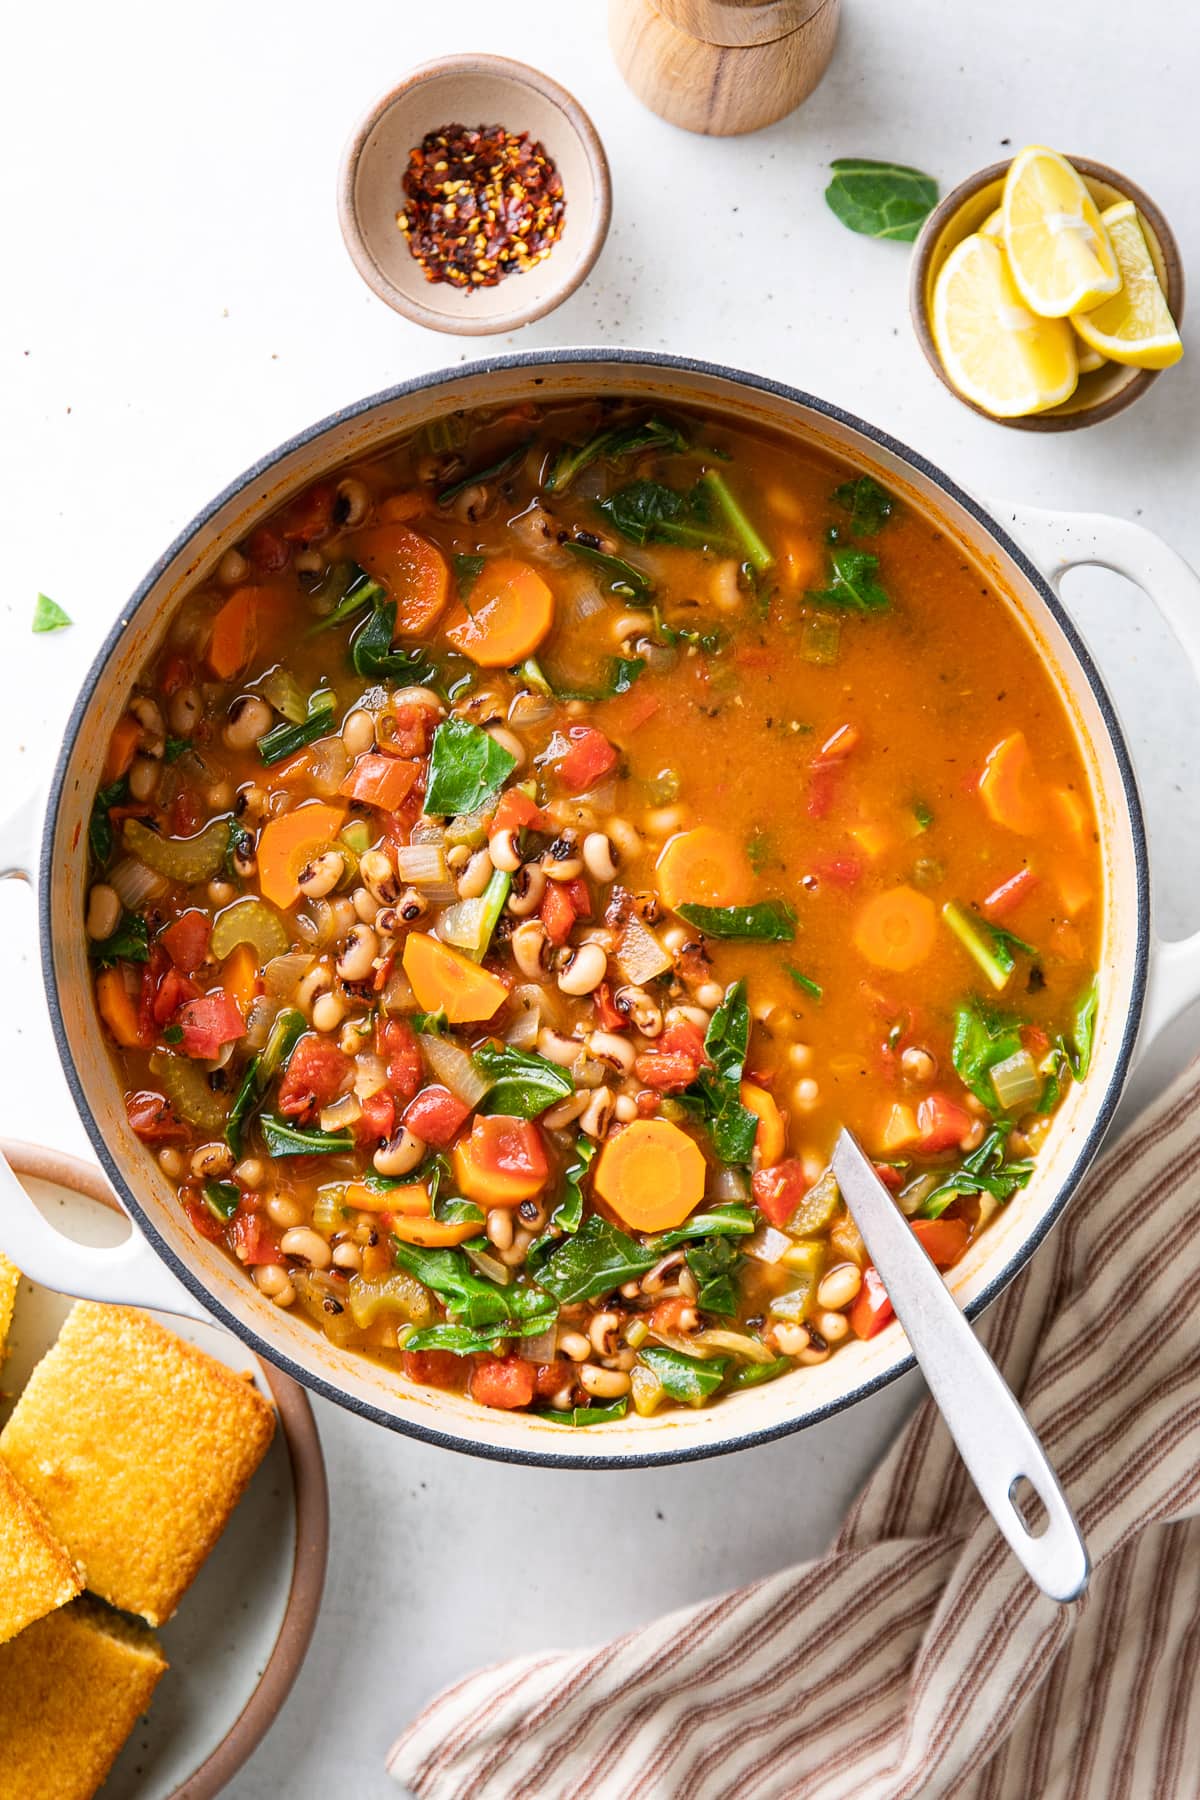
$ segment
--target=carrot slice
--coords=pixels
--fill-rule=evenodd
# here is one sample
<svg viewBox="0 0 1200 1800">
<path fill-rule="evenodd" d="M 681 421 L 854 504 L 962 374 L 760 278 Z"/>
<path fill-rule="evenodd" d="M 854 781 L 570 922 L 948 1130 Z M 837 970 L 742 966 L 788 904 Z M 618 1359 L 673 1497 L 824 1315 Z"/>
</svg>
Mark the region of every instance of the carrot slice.
<svg viewBox="0 0 1200 1800">
<path fill-rule="evenodd" d="M 1023 732 L 1018 731 L 1003 739 L 989 752 L 979 783 L 979 792 L 985 808 L 994 822 L 1023 835 L 1033 835 L 1041 829 L 1045 821 L 1044 789 L 1036 774 L 1031 754 Z"/>
<path fill-rule="evenodd" d="M 449 597 L 449 573 L 446 561 L 437 545 L 402 524 L 390 523 L 366 529 L 351 540 L 351 553 L 363 568 L 386 588 L 397 609 L 395 629 L 396 636 L 421 636 L 429 631 L 442 613 Z"/>
<path fill-rule="evenodd" d="M 652 1118 L 634 1121 L 605 1142 L 596 1164 L 594 1183 L 596 1191 L 631 1229 L 647 1231 L 669 1230 L 683 1223 L 703 1198 L 706 1175 L 705 1159 L 697 1144 L 677 1126 L 663 1119 Z"/>
<path fill-rule="evenodd" d="M 221 971 L 221 982 L 226 992 L 238 1005 L 243 1017 L 248 1015 L 250 1007 L 258 992 L 258 965 L 256 955 L 248 942 L 242 942 L 236 946 L 225 961 Z"/>
<path fill-rule="evenodd" d="M 283 626 L 286 616 L 286 601 L 279 589 L 262 585 L 247 585 L 235 590 L 217 613 L 208 645 L 207 659 L 212 672 L 221 679 L 231 679 L 248 667 L 260 645 L 264 645 Z"/>
<path fill-rule="evenodd" d="M 392 1235 L 401 1241 L 427 1247 L 454 1247 L 470 1238 L 479 1236 L 481 1228 L 478 1221 L 450 1223 L 431 1218 L 393 1217 L 391 1228 Z"/>
<path fill-rule="evenodd" d="M 426 510 L 425 498 L 419 488 L 400 491 L 388 497 L 379 504 L 377 514 L 379 520 L 385 523 L 406 523 L 422 515 Z"/>
<path fill-rule="evenodd" d="M 96 981 L 96 997 L 101 1016 L 118 1044 L 127 1048 L 137 1047 L 141 1042 L 137 1007 L 126 986 L 123 971 L 115 965 L 101 972 Z"/>
<path fill-rule="evenodd" d="M 785 1151 L 786 1137 L 783 1117 L 774 1099 L 765 1089 L 749 1081 L 740 1083 L 740 1100 L 742 1105 L 758 1119 L 755 1143 L 759 1166 L 770 1167 L 780 1162 Z"/>
<path fill-rule="evenodd" d="M 121 778 L 131 766 L 140 739 L 141 725 L 132 714 L 126 713 L 118 721 L 113 731 L 106 754 L 102 777 L 103 786 L 108 786 Z"/>
<path fill-rule="evenodd" d="M 733 835 L 714 826 L 704 825 L 675 835 L 669 839 L 659 856 L 656 867 L 660 895 L 667 906 L 673 909 L 685 903 L 719 907 L 743 905 L 751 900 L 754 890 L 753 876 L 743 846 Z"/>
<path fill-rule="evenodd" d="M 308 861 L 337 837 L 345 821 L 346 813 L 344 807 L 312 802 L 270 821 L 262 832 L 258 850 L 259 886 L 264 897 L 283 911 L 291 907 L 299 896 L 298 879 Z"/>
<path fill-rule="evenodd" d="M 909 1148 L 918 1140 L 920 1134 L 913 1108 L 907 1104 L 896 1103 L 891 1106 L 879 1136 L 878 1145 L 880 1156 L 889 1157 Z"/>
<path fill-rule="evenodd" d="M 422 1183 L 410 1183 L 394 1188 L 374 1190 L 361 1181 L 347 1184 L 344 1199 L 346 1207 L 374 1213 L 388 1212 L 409 1217 L 428 1217 L 432 1214 L 429 1193 Z"/>
<path fill-rule="evenodd" d="M 482 667 L 511 667 L 534 653 L 550 631 L 554 617 L 554 594 L 535 568 L 515 558 L 498 557 L 486 561 L 472 589 L 470 610 L 460 603 L 451 614 L 444 633 L 451 644 Z"/>
<path fill-rule="evenodd" d="M 1059 820 L 1076 844 L 1081 848 L 1087 847 L 1089 833 L 1089 820 L 1086 806 L 1082 798 L 1074 789 L 1058 786 L 1050 789 L 1049 796 L 1052 808 Z"/>
<path fill-rule="evenodd" d="M 1055 880 L 1064 909 L 1070 919 L 1075 919 L 1091 902 L 1094 893 L 1091 884 L 1083 873 L 1072 863 L 1063 861 L 1056 867 Z"/>
<path fill-rule="evenodd" d="M 444 1008 L 449 1024 L 457 1024 L 490 1019 L 507 998 L 508 990 L 503 981 L 468 958 L 428 934 L 411 933 L 406 940 L 403 956 L 403 966 L 421 1008 L 432 1013 Z"/>
<path fill-rule="evenodd" d="M 907 972 L 926 959 L 934 949 L 937 933 L 937 912 L 932 900 L 907 885 L 901 885 L 871 898 L 861 909 L 854 926 L 853 941 L 860 954 L 873 965 L 897 973 Z"/>
</svg>

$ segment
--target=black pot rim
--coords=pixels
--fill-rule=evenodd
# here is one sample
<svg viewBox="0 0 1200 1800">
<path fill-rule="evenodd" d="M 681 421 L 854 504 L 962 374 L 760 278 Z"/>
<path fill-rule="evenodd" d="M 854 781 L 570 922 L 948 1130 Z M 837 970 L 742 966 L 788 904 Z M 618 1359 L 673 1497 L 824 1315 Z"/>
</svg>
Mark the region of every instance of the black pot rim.
<svg viewBox="0 0 1200 1800">
<path fill-rule="evenodd" d="M 95 657 L 71 713 L 52 778 L 43 831 L 38 875 L 39 945 L 52 1030 L 70 1092 L 96 1154 L 134 1222 L 168 1268 L 209 1313 L 259 1354 L 314 1392 L 361 1417 L 436 1446 L 500 1462 L 573 1470 L 629 1469 L 695 1461 L 754 1447 L 821 1423 L 891 1384 L 916 1366 L 911 1351 L 892 1366 L 801 1416 L 700 1444 L 619 1455 L 598 1454 L 569 1458 L 545 1451 L 484 1443 L 401 1419 L 347 1391 L 273 1347 L 214 1298 L 196 1272 L 167 1245 L 128 1183 L 87 1101 L 62 1012 L 54 967 L 51 907 L 53 846 L 73 742 L 131 615 L 172 562 L 213 515 L 283 459 L 328 432 L 397 399 L 500 371 L 551 369 L 565 365 L 599 363 L 709 377 L 789 401 L 852 430 L 901 461 L 968 513 L 1033 587 L 1069 643 L 1094 697 L 1119 771 L 1132 836 L 1137 912 L 1130 1004 L 1112 1075 L 1053 1204 L 1014 1254 L 965 1309 L 975 1319 L 1023 1268 L 1059 1218 L 1099 1147 L 1125 1086 L 1145 1000 L 1150 946 L 1149 877 L 1146 832 L 1135 775 L 1116 713 L 1097 669 L 1075 625 L 1040 570 L 979 502 L 924 456 L 849 411 L 772 378 L 693 358 L 634 349 L 602 347 L 546 348 L 485 358 L 419 375 L 338 410 L 285 441 L 238 476 L 192 519 L 143 578 Z"/>
</svg>

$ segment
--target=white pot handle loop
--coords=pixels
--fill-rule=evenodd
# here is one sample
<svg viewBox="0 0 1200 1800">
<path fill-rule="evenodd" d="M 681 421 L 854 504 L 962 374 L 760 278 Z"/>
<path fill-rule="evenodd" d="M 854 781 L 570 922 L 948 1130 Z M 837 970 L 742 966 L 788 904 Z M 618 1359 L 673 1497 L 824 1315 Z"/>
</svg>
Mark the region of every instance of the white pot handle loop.
<svg viewBox="0 0 1200 1800">
<path fill-rule="evenodd" d="M 1102 514 L 1058 514 L 1024 506 L 1004 505 L 995 508 L 995 517 L 1010 530 L 1058 592 L 1065 573 L 1083 564 L 1105 568 L 1126 576 L 1144 592 L 1164 618 L 1200 683 L 1200 577 L 1178 553 L 1151 531 L 1134 522 Z M 1170 943 L 1155 937 L 1141 1032 L 1143 1047 L 1200 997 L 1200 932 Z"/>
</svg>

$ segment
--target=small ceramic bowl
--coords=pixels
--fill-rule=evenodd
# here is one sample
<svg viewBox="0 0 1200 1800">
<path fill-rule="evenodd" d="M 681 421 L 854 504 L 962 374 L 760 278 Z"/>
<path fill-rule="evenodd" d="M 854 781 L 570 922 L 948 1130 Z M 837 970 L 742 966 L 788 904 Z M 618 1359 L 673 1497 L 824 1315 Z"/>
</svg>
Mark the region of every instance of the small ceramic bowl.
<svg viewBox="0 0 1200 1800">
<path fill-rule="evenodd" d="M 417 68 L 372 108 L 356 130 L 344 155 L 339 178 L 338 204 L 342 234 L 359 273 L 377 295 L 408 318 L 433 329 L 467 336 L 511 332 L 552 311 L 582 283 L 595 263 L 607 234 L 611 212 L 611 183 L 604 149 L 588 114 L 565 89 L 535 69 L 504 57 L 476 54 L 447 57 Z M 404 202 L 403 182 L 410 152 L 428 133 L 453 122 L 466 126 L 499 125 L 514 133 L 527 132 L 544 146 L 562 178 L 565 206 L 562 234 L 543 261 L 492 286 L 467 291 L 444 281 L 429 282 L 395 219 Z"/>
<path fill-rule="evenodd" d="M 1000 419 L 966 399 L 949 380 L 935 346 L 930 323 L 934 283 L 951 250 L 977 229 L 1000 204 L 1009 161 L 995 163 L 965 180 L 940 202 L 925 222 L 915 243 L 910 284 L 910 312 L 920 346 L 938 378 L 963 404 L 996 423 L 1025 430 L 1048 432 L 1078 429 L 1115 416 L 1142 396 L 1161 372 L 1107 362 L 1091 373 L 1081 374 L 1076 391 L 1067 401 L 1043 413 Z M 1176 239 L 1163 214 L 1140 188 L 1113 169 L 1083 157 L 1067 158 L 1083 178 L 1095 202 L 1102 210 L 1123 199 L 1135 202 L 1156 271 L 1176 324 L 1181 324 L 1185 297 L 1183 267 Z"/>
<path fill-rule="evenodd" d="M 171 1669 L 104 1783 L 105 1800 L 215 1800 L 223 1793 L 274 1722 L 301 1668 L 317 1622 L 326 1568 L 329 1522 L 325 1469 L 311 1405 L 303 1389 L 224 1330 L 163 1314 L 151 1314 L 159 1323 L 241 1373 L 249 1369 L 275 1405 L 279 1428 L 266 1457 L 176 1614 L 158 1633 Z M 67 1154 L 14 1140 L 0 1140 L 0 1151 L 51 1220 L 82 1243 L 120 1243 L 130 1225 L 101 1169 Z M 5 1366 L 0 1421 L 37 1361 L 51 1346 L 72 1302 L 22 1278 Z"/>
</svg>

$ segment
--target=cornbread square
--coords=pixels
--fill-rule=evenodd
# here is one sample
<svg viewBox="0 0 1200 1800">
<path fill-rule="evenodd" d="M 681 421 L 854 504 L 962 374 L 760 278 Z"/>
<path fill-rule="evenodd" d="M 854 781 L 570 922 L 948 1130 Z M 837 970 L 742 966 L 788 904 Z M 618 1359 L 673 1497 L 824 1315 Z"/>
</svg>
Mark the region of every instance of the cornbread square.
<svg viewBox="0 0 1200 1800">
<path fill-rule="evenodd" d="M 137 1311 L 80 1301 L 72 1308 L 56 1342 L 36 1367 L 0 1437 L 0 1456 L 42 1510 L 51 1529 L 79 1566 L 86 1586 L 111 1604 L 157 1625 L 169 1619 L 209 1553 L 273 1438 L 275 1412 L 249 1382 Z"/>
<path fill-rule="evenodd" d="M 4 1465 L 0 1462 L 0 1645 L 19 1634 L 30 1624 L 77 1597 L 82 1585 L 69 1557 L 50 1532 L 40 1511 Z M 4 1731 L 0 1725 L 0 1746 Z"/>
<path fill-rule="evenodd" d="M 11 1321 L 21 1272 L 0 1252 L 0 1361 L 3 1360 L 4 1347 Z"/>
<path fill-rule="evenodd" d="M 0 1650 L 0 1800 L 92 1800 L 168 1666 L 152 1633 L 85 1598 L 38 1621 Z"/>
</svg>

